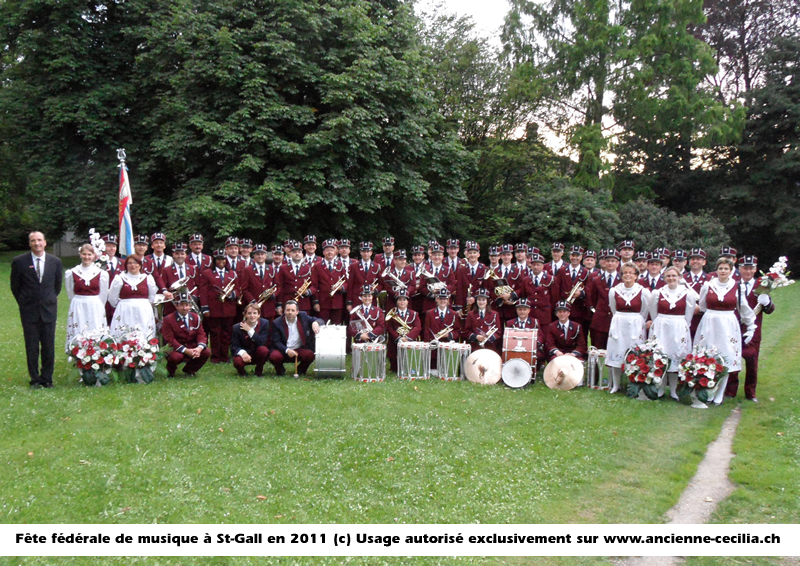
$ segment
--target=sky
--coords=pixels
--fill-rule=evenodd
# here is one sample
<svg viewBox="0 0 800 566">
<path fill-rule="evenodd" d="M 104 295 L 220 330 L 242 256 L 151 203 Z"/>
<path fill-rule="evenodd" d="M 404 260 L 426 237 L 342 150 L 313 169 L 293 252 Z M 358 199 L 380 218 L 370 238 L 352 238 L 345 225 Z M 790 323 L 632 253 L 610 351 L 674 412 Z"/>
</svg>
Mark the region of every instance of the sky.
<svg viewBox="0 0 800 566">
<path fill-rule="evenodd" d="M 417 0 L 417 10 L 428 10 L 437 3 L 441 3 L 446 12 L 472 16 L 476 26 L 476 30 L 499 44 L 499 31 L 509 7 L 507 0 Z"/>
</svg>

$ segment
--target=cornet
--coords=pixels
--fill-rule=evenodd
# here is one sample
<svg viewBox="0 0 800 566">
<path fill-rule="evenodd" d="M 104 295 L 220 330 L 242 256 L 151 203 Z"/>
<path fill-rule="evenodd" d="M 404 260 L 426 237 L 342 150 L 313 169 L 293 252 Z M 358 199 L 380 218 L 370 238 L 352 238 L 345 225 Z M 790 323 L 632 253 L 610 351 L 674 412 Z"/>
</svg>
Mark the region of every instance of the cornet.
<svg viewBox="0 0 800 566">
<path fill-rule="evenodd" d="M 342 275 L 339 279 L 332 287 L 330 292 L 330 296 L 333 297 L 344 285 L 347 281 L 347 280 L 346 276 Z"/>
<path fill-rule="evenodd" d="M 479 341 L 479 346 L 483 347 L 493 335 L 497 333 L 498 329 L 499 328 L 495 325 L 494 325 L 490 327 L 485 336 L 485 340 Z"/>
<path fill-rule="evenodd" d="M 274 285 L 269 288 L 263 291 L 259 296 L 256 302 L 257 305 L 260 309 L 264 303 L 276 292 L 278 286 Z"/>
<path fill-rule="evenodd" d="M 566 299 L 566 303 L 572 304 L 578 297 L 580 293 L 584 287 L 584 283 L 581 281 L 577 281 L 571 290 Z"/>
<path fill-rule="evenodd" d="M 235 288 L 236 281 L 235 279 L 225 286 L 225 287 L 220 294 L 219 299 L 224 302 L 231 295 Z"/>
<path fill-rule="evenodd" d="M 306 279 L 302 286 L 298 289 L 295 297 L 294 299 L 297 303 L 300 299 L 309 288 L 311 285 L 311 279 Z"/>
</svg>

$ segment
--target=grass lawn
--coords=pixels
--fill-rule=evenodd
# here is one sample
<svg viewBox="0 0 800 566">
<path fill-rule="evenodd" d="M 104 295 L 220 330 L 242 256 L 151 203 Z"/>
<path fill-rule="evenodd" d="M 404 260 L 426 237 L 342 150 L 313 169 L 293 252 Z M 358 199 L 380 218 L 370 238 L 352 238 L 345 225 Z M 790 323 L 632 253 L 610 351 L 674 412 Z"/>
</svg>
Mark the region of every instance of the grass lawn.
<svg viewBox="0 0 800 566">
<path fill-rule="evenodd" d="M 669 401 L 641 402 L 584 389 L 557 393 L 540 384 L 521 390 L 479 386 L 466 382 L 401 382 L 391 375 L 384 384 L 276 377 L 270 371 L 264 379 L 237 377 L 232 367 L 207 366 L 195 379 L 167 379 L 161 367 L 153 384 L 146 386 L 117 383 L 101 388 L 85 388 L 64 357 L 57 357 L 54 389 L 29 391 L 19 314 L 8 286 L 10 253 L 0 255 L 0 393 L 5 401 L 0 411 L 0 466 L 0 511 L 4 523 L 658 523 L 677 500 L 734 403 L 701 412 Z M 762 350 L 760 405 L 746 405 L 736 444 L 733 478 L 741 487 L 715 517 L 720 522 L 798 522 L 798 487 L 793 475 L 798 463 L 797 345 L 799 317 L 791 316 L 791 307 L 800 304 L 800 285 L 781 291 L 778 311 L 769 318 Z M 529 559 L 424 559 L 413 562 L 428 564 L 459 562 L 531 563 Z M 600 564 L 606 559 L 535 560 L 540 564 Z M 57 347 L 62 343 L 68 303 L 61 295 Z M 162 563 L 201 563 L 197 561 L 163 559 Z M 291 559 L 287 563 L 320 561 Z"/>
</svg>

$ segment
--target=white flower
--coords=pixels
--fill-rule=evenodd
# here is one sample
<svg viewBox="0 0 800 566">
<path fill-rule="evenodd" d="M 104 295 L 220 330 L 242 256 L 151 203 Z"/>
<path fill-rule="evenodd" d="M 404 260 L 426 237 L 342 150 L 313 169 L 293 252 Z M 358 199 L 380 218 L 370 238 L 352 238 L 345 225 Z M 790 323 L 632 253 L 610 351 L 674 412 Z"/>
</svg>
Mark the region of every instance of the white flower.
<svg viewBox="0 0 800 566">
<path fill-rule="evenodd" d="M 91 361 L 91 357 L 89 356 L 84 356 L 82 359 L 83 363 L 89 363 Z"/>
<path fill-rule="evenodd" d="M 90 235 L 95 234 L 95 229 L 90 227 L 89 232 Z"/>
<path fill-rule="evenodd" d="M 713 380 L 709 380 L 708 382 L 708 386 L 709 388 L 713 388 L 716 384 L 717 383 Z"/>
<path fill-rule="evenodd" d="M 92 355 L 92 360 L 94 360 L 95 361 L 100 359 L 101 355 L 96 353 Z"/>
<path fill-rule="evenodd" d="M 93 363 L 91 367 L 95 370 L 99 370 L 100 368 L 100 367 L 97 363 Z"/>
<path fill-rule="evenodd" d="M 71 356 L 68 357 L 68 362 L 70 363 L 74 361 L 74 358 Z"/>
<path fill-rule="evenodd" d="M 110 354 L 108 355 L 106 355 L 103 359 L 106 365 L 113 365 L 114 361 L 114 356 Z"/>
<path fill-rule="evenodd" d="M 692 380 L 687 383 L 688 386 L 692 388 L 695 387 L 695 382 Z"/>
</svg>

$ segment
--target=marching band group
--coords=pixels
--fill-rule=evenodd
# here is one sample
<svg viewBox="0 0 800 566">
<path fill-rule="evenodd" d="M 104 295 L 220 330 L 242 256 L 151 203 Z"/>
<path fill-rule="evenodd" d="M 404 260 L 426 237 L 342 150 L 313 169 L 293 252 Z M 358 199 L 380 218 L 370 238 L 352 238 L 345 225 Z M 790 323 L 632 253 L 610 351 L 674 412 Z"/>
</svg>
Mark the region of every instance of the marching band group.
<svg viewBox="0 0 800 566">
<path fill-rule="evenodd" d="M 81 264 L 66 272 L 65 283 L 71 301 L 66 344 L 82 329 L 108 325 L 111 335 L 136 326 L 153 335 L 160 329 L 164 343 L 173 348 L 167 357 L 167 372 L 173 377 L 181 363 L 185 374 L 195 375 L 210 358 L 212 363 L 231 363 L 241 376 L 253 364 L 259 377 L 268 361 L 283 375 L 285 363 L 296 363 L 300 375 L 314 362 L 314 340 L 322 324 L 346 325 L 350 343 L 386 342 L 390 368 L 397 372 L 398 342 L 468 342 L 473 350 L 488 348 L 499 352 L 505 328 L 538 329 L 535 357 L 542 365 L 560 355 L 587 356 L 588 344 L 606 352 L 605 363 L 610 369 L 613 393 L 621 388 L 621 370 L 627 350 L 655 336 L 672 362 L 660 394 L 669 383 L 671 396 L 676 397 L 677 366 L 695 344 L 714 344 L 731 370 L 727 385 L 720 384 L 714 403 L 737 393 L 742 356 L 746 361 L 745 397 L 755 401 L 762 315 L 775 310 L 768 294 L 754 294 L 757 258 L 723 246 L 714 272 L 705 272 L 706 256 L 704 249 L 637 251 L 631 239 L 597 253 L 573 244 L 567 253 L 563 243 L 552 243 L 549 262 L 538 249 L 525 244 L 489 246 L 489 264 L 480 263 L 480 246 L 467 240 L 462 258 L 459 239 L 412 246 L 410 262 L 405 250 L 396 250 L 393 237 L 383 238 L 383 251 L 373 257 L 374 245 L 367 241 L 358 244 L 359 259 L 351 258 L 351 241 L 328 239 L 322 242 L 322 256 L 317 255 L 317 237 L 308 234 L 302 243 L 291 239 L 271 247 L 232 237 L 210 256 L 205 254 L 202 234 L 172 245 L 172 256 L 166 254 L 166 235 L 136 236 L 135 253 L 122 260 L 116 256 L 117 237 L 103 236 L 109 261 L 105 269 L 95 266 L 95 251 L 89 243 L 81 247 Z M 163 305 L 156 316 L 152 304 Z"/>
</svg>

